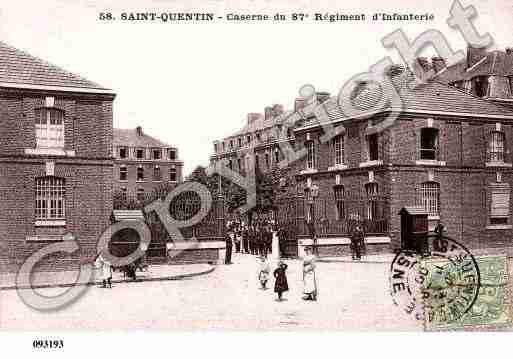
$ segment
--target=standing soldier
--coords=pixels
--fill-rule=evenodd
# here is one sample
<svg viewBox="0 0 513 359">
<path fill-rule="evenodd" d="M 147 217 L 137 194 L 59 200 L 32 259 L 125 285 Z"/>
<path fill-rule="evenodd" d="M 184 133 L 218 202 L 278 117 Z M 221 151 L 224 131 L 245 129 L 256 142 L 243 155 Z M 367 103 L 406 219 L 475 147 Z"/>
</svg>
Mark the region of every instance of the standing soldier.
<svg viewBox="0 0 513 359">
<path fill-rule="evenodd" d="M 227 233 L 225 237 L 226 248 L 225 263 L 226 264 L 231 264 L 232 250 L 232 240 L 229 234 Z"/>
<path fill-rule="evenodd" d="M 244 225 L 243 228 L 242 235 L 242 239 L 243 249 L 244 253 L 249 253 L 249 233 L 247 225 Z"/>
</svg>

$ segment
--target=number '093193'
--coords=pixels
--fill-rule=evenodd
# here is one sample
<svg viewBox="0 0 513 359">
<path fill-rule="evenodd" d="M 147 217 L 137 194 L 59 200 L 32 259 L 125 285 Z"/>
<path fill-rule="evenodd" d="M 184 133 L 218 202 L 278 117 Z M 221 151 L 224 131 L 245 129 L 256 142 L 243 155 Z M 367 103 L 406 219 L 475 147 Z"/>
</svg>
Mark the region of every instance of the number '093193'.
<svg viewBox="0 0 513 359">
<path fill-rule="evenodd" d="M 45 340 L 37 339 L 33 341 L 33 348 L 36 349 L 59 349 L 63 348 L 63 340 Z"/>
</svg>

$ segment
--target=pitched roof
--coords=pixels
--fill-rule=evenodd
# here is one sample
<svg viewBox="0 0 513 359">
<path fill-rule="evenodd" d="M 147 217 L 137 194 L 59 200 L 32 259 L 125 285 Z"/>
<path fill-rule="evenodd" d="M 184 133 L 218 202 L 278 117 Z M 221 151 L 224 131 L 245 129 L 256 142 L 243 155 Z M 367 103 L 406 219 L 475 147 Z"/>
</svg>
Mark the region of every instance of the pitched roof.
<svg viewBox="0 0 513 359">
<path fill-rule="evenodd" d="M 382 82 L 383 87 L 372 85 L 366 86 L 360 89 L 351 102 L 352 106 L 345 110 L 340 105 L 337 97 L 333 97 L 324 103 L 330 121 L 342 120 L 354 117 L 391 111 L 398 112 L 432 112 L 454 114 L 458 114 L 471 117 L 490 116 L 510 116 L 513 120 L 513 108 L 494 103 L 469 94 L 463 91 L 435 80 L 428 81 L 424 84 L 411 88 L 411 82 L 414 76 L 408 69 L 402 73 L 392 77 L 391 81 Z M 393 94 L 396 90 L 399 95 L 400 107 L 388 100 L 380 102 L 383 92 Z M 318 118 L 305 123 L 304 126 L 319 125 Z M 376 107 L 379 103 L 382 106 Z"/>
<path fill-rule="evenodd" d="M 156 148 L 161 147 L 167 147 L 165 148 L 173 147 L 157 139 L 146 134 L 141 130 L 142 134 L 138 134 L 138 129 L 124 129 L 114 128 L 113 133 L 113 145 L 116 146 L 141 147 L 147 148 L 154 147 Z"/>
<path fill-rule="evenodd" d="M 49 86 L 68 87 L 82 89 L 110 90 L 96 83 L 90 81 L 78 75 L 69 72 L 57 66 L 40 59 L 0 41 L 0 82 L 18 85 Z"/>
</svg>

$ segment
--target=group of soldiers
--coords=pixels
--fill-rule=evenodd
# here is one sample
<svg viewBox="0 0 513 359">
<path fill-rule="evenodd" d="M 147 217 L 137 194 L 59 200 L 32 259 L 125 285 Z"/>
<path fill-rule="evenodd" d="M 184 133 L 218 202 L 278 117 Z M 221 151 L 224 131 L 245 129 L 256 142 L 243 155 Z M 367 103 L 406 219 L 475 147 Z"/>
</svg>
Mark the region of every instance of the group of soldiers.
<svg viewBox="0 0 513 359">
<path fill-rule="evenodd" d="M 242 222 L 237 222 L 235 221 L 228 224 L 228 235 L 236 252 L 239 253 L 246 253 L 256 255 L 261 255 L 266 256 L 272 252 L 272 223 L 266 220 L 255 221 L 252 225 L 247 225 Z"/>
</svg>

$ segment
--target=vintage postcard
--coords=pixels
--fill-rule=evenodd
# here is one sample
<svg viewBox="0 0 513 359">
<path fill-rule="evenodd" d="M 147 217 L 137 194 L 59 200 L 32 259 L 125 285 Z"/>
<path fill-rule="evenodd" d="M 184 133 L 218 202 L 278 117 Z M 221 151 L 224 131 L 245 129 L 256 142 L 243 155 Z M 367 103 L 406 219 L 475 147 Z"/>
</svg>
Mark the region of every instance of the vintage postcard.
<svg viewBox="0 0 513 359">
<path fill-rule="evenodd" d="M 38 2 L 6 1 L 0 7 L 0 329 L 6 331 L 143 330 L 343 331 L 436 333 L 447 336 L 449 332 L 509 332 L 512 328 L 513 232 L 513 4 L 507 0 L 360 1 L 320 0 L 172 1 L 52 0 Z M 61 336 L 34 336 L 30 345 L 39 350 L 58 350 L 67 344 Z"/>
</svg>

